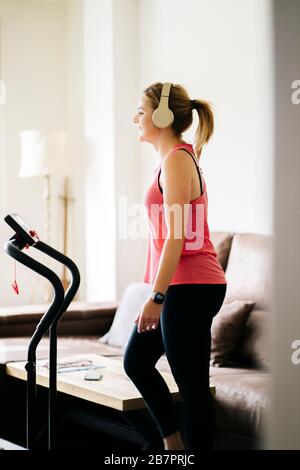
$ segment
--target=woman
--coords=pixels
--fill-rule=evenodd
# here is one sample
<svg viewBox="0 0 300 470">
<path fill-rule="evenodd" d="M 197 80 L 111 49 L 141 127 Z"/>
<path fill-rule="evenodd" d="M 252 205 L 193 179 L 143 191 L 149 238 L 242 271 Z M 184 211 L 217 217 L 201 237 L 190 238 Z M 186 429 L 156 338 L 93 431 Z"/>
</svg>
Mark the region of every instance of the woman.
<svg viewBox="0 0 300 470">
<path fill-rule="evenodd" d="M 152 292 L 135 321 L 135 326 L 128 341 L 124 357 L 124 369 L 140 392 L 158 428 L 166 450 L 192 450 L 212 448 L 215 424 L 214 404 L 209 388 L 209 368 L 211 341 L 211 325 L 213 317 L 218 313 L 225 297 L 227 282 L 210 237 L 207 221 L 207 191 L 204 179 L 200 173 L 198 163 L 203 146 L 213 134 L 213 114 L 209 104 L 201 100 L 190 100 L 185 89 L 179 85 L 154 83 L 143 91 L 134 121 L 138 125 L 140 141 L 151 143 L 157 152 L 161 162 L 154 172 L 154 180 L 143 197 L 148 216 L 149 232 L 147 257 L 143 281 L 152 285 Z M 165 382 L 155 366 L 158 360 L 165 352 L 173 375 L 183 399 L 185 437 L 181 436 L 175 417 L 171 395 Z M 182 133 L 190 127 L 193 119 L 193 108 L 198 112 L 199 123 L 195 137 L 195 156 L 192 145 L 182 140 Z M 188 217 L 183 214 L 188 206 Z"/>
</svg>

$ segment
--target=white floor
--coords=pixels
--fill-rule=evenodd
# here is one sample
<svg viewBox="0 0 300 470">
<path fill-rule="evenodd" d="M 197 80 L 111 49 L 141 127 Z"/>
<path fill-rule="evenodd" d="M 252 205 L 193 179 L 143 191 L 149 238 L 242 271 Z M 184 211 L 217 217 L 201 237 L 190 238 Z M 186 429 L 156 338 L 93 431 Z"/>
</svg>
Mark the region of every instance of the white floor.
<svg viewBox="0 0 300 470">
<path fill-rule="evenodd" d="M 0 450 L 26 450 L 26 449 L 22 447 L 5 440 L 0 438 Z"/>
</svg>

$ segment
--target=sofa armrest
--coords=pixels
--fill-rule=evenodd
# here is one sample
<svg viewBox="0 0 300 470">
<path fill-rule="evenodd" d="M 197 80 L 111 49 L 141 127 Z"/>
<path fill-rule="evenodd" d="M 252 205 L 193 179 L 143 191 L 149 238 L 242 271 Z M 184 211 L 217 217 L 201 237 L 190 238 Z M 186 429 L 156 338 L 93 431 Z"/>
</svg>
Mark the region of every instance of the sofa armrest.
<svg viewBox="0 0 300 470">
<path fill-rule="evenodd" d="M 111 325 L 118 305 L 118 301 L 112 302 L 106 302 L 92 303 L 77 301 L 73 301 L 70 305 L 67 311 L 62 317 L 58 325 L 58 331 L 59 335 L 67 336 L 72 335 L 97 335 L 102 336 L 107 332 Z M 31 336 L 40 320 L 49 307 L 49 303 L 31 305 L 2 307 L 0 309 L 0 337 L 8 337 Z"/>
</svg>

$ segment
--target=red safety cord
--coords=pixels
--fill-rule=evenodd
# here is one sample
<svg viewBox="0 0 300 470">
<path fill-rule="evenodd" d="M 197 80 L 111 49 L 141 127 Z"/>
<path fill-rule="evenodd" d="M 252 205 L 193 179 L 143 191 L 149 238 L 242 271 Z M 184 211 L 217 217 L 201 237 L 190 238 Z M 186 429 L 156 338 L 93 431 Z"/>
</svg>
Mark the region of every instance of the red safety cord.
<svg viewBox="0 0 300 470">
<path fill-rule="evenodd" d="M 14 263 L 14 280 L 12 284 L 12 287 L 17 295 L 19 294 L 19 290 L 16 278 L 16 260 Z"/>
<path fill-rule="evenodd" d="M 12 287 L 14 291 L 18 296 L 19 294 L 19 288 L 17 283 L 16 274 L 16 268 L 17 264 L 15 260 L 14 263 L 14 280 L 12 284 Z M 25 245 L 26 250 L 27 249 L 29 249 L 29 245 Z M 30 233 L 32 236 L 36 235 L 35 231 L 34 234 Z"/>
</svg>

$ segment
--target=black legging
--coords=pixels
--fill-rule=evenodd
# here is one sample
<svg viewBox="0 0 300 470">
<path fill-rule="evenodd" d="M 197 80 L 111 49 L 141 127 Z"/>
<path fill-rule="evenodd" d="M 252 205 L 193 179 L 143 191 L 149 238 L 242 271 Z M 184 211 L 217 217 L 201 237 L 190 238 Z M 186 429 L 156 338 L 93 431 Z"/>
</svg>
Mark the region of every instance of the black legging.
<svg viewBox="0 0 300 470">
<path fill-rule="evenodd" d="M 158 327 L 154 330 L 138 333 L 136 324 L 129 338 L 124 357 L 124 364 L 125 372 L 131 379 L 141 394 L 163 438 L 178 431 L 179 427 L 176 421 L 171 394 L 163 378 L 155 366 L 159 358 L 165 353 L 183 401 L 185 444 L 187 450 L 212 449 L 215 426 L 215 413 L 213 400 L 209 388 L 209 368 L 211 345 L 211 326 L 212 320 L 222 306 L 226 291 L 226 284 L 181 284 L 169 286 L 163 306 Z"/>
</svg>

